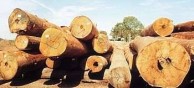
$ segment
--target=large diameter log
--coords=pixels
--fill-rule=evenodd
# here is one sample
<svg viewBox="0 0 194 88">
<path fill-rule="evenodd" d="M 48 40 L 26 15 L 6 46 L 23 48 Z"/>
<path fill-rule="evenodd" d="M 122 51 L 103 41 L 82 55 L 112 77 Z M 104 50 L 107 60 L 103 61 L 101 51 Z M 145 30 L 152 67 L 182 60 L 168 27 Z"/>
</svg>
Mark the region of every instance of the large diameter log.
<svg viewBox="0 0 194 88">
<path fill-rule="evenodd" d="M 1 51 L 0 54 L 1 55 L 0 60 L 0 71 L 1 77 L 5 80 L 9 80 L 13 78 L 15 76 L 19 69 L 21 69 L 26 66 L 28 66 L 32 64 L 35 64 L 36 66 L 37 63 L 46 59 L 45 56 L 44 56 L 40 54 L 32 54 L 26 53 L 22 51 L 10 52 L 5 51 Z M 31 69 L 35 69 L 33 68 L 28 68 Z"/>
<path fill-rule="evenodd" d="M 111 57 L 111 64 L 109 70 L 109 74 L 110 76 L 108 80 L 109 80 L 109 82 L 113 87 L 118 88 L 128 88 L 130 87 L 131 79 L 131 74 L 129 68 L 129 66 L 124 55 L 124 53 L 123 49 L 117 48 L 114 47 L 112 56 Z"/>
<path fill-rule="evenodd" d="M 158 36 L 158 35 L 163 37 L 166 36 L 170 35 L 173 31 L 174 27 L 172 20 L 171 20 L 167 18 L 160 18 L 156 20 L 152 23 L 154 24 L 152 24 L 146 28 L 141 31 L 141 36 Z"/>
<path fill-rule="evenodd" d="M 98 32 L 96 27 L 88 17 L 84 16 L 78 16 L 74 18 L 71 24 L 70 28 L 72 35 L 79 39 L 84 40 L 89 40 L 95 37 L 96 35 L 97 37 Z"/>
<path fill-rule="evenodd" d="M 102 56 L 94 55 L 93 55 L 89 57 L 88 58 L 86 62 L 87 67 L 91 70 L 92 73 L 99 72 L 103 69 L 105 69 L 105 68 L 108 64 L 108 62 L 106 58 Z"/>
<path fill-rule="evenodd" d="M 175 33 L 173 33 L 172 32 L 171 37 L 173 37 L 181 39 L 194 39 L 194 32 L 179 32 Z"/>
<path fill-rule="evenodd" d="M 15 46 L 20 50 L 38 50 L 39 49 L 40 39 L 39 37 L 32 36 L 22 35 L 18 35 L 15 40 Z"/>
<path fill-rule="evenodd" d="M 48 28 L 43 34 L 41 38 L 40 46 L 39 48 L 41 52 L 44 56 L 52 57 L 55 56 L 61 56 L 61 55 L 65 57 L 78 57 L 83 55 L 87 53 L 88 51 L 86 45 L 74 37 L 70 34 L 62 31 L 55 28 Z"/>
<path fill-rule="evenodd" d="M 177 43 L 168 41 L 169 40 L 159 40 L 156 38 L 149 39 L 138 37 L 140 38 L 136 38 L 131 44 L 133 45 L 133 49 L 135 49 L 138 53 L 138 55 L 136 61 L 136 65 L 139 72 L 142 78 L 150 85 L 156 87 L 177 87 L 181 84 L 188 72 L 190 68 L 191 63 L 190 56 L 186 50 L 183 46 Z"/>
<path fill-rule="evenodd" d="M 187 21 L 189 22 L 182 23 L 175 25 L 174 30 L 174 32 L 183 32 L 190 31 L 194 31 L 194 21 Z"/>
<path fill-rule="evenodd" d="M 93 39 L 92 44 L 94 51 L 100 54 L 107 53 L 107 52 L 111 52 L 113 49 L 111 43 L 110 43 L 107 35 L 103 33 L 99 33 L 98 36 L 97 36 L 94 38 Z"/>
<path fill-rule="evenodd" d="M 60 28 L 54 24 L 51 23 L 44 19 L 42 19 L 38 17 L 35 15 L 33 15 L 29 13 L 18 8 L 16 8 L 16 10 L 15 8 L 9 17 L 8 23 L 9 23 L 10 32 L 14 33 L 23 34 L 34 36 L 41 36 L 41 35 L 45 29 L 49 28 L 50 27 Z"/>
</svg>

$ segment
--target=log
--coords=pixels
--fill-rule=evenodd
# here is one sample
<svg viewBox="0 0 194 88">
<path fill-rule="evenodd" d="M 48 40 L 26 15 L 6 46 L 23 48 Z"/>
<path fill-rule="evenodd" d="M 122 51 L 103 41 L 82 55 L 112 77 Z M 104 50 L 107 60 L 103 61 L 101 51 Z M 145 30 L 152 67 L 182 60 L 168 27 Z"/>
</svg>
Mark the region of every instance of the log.
<svg viewBox="0 0 194 88">
<path fill-rule="evenodd" d="M 48 28 L 43 34 L 41 38 L 41 40 L 39 48 L 40 52 L 45 56 L 52 57 L 56 56 L 73 57 L 78 57 L 83 55 L 87 53 L 88 51 L 88 50 L 85 44 L 74 37 L 70 34 L 62 31 L 55 28 Z"/>
<path fill-rule="evenodd" d="M 18 35 L 15 40 L 15 46 L 20 50 L 39 50 L 40 38 L 38 37 L 32 36 L 22 35 Z"/>
<path fill-rule="evenodd" d="M 189 53 L 186 50 L 183 46 L 178 43 L 172 42 L 171 41 L 166 39 L 162 40 L 158 39 L 159 38 L 143 37 L 137 37 L 130 45 L 133 49 L 137 51 L 138 55 L 136 59 L 136 65 L 141 77 L 150 85 L 156 87 L 177 87 L 182 83 L 190 68 L 191 62 Z"/>
<path fill-rule="evenodd" d="M 94 37 L 92 43 L 93 48 L 96 53 L 103 54 L 108 52 L 112 52 L 113 49 L 111 43 L 110 43 L 107 35 L 103 33 L 99 33 L 97 37 L 96 35 L 95 39 Z"/>
<path fill-rule="evenodd" d="M 2 39 L 4 40 L 0 40 L 0 51 L 18 51 L 18 47 L 17 49 L 16 47 L 13 40 L 6 40 Z"/>
<path fill-rule="evenodd" d="M 132 70 L 133 66 L 132 68 L 133 64 L 133 60 L 134 52 L 130 49 L 129 44 L 126 44 L 124 47 L 124 54 L 127 61 L 129 65 L 130 70 Z"/>
<path fill-rule="evenodd" d="M 25 66 L 33 65 L 35 66 L 39 64 L 37 63 L 46 59 L 45 56 L 44 56 L 41 54 L 32 54 L 21 51 L 10 52 L 6 51 L 1 51 L 0 54 L 1 58 L 0 56 L 0 73 L 3 79 L 5 80 L 9 80 L 13 78 L 16 74 L 17 73 L 23 68 L 27 67 Z M 33 66 L 32 68 L 28 68 L 31 70 L 31 69 L 35 69 Z"/>
<path fill-rule="evenodd" d="M 57 25 L 51 23 L 44 19 L 42 19 L 38 17 L 35 15 L 33 15 L 29 13 L 18 8 L 16 8 L 16 10 L 15 8 L 9 17 L 8 21 L 11 34 L 12 33 L 23 34 L 32 36 L 36 36 L 40 37 L 44 31 L 46 29 L 50 27 L 59 28 L 61 27 L 55 26 Z"/>
<path fill-rule="evenodd" d="M 141 31 L 141 36 L 158 36 L 158 35 L 163 37 L 166 36 L 170 35 L 173 31 L 174 27 L 172 20 L 171 20 L 167 18 L 160 18 L 156 20 L 152 23 L 152 24 Z"/>
<path fill-rule="evenodd" d="M 74 18 L 71 24 L 70 28 L 72 35 L 79 39 L 83 40 L 87 41 L 85 40 L 90 40 L 94 38 L 96 35 L 97 37 L 98 32 L 96 27 L 88 17 L 84 16 L 78 16 Z"/>
<path fill-rule="evenodd" d="M 183 32 L 190 31 L 194 31 L 194 21 L 189 21 L 187 22 L 186 22 L 175 25 L 173 33 L 174 32 Z"/>
<path fill-rule="evenodd" d="M 171 37 L 173 37 L 181 39 L 194 39 L 194 32 L 179 32 L 175 33 L 173 33 L 172 32 Z"/>
<path fill-rule="evenodd" d="M 109 82 L 113 87 L 118 88 L 128 88 L 130 87 L 131 79 L 131 74 L 129 68 L 129 66 L 124 55 L 124 53 L 123 49 L 114 47 L 112 56 L 111 57 L 111 64 L 109 70 L 109 76 L 110 76 L 108 80 L 109 80 Z"/>
<path fill-rule="evenodd" d="M 46 63 L 45 61 L 47 67 L 53 69 L 59 68 L 61 64 L 61 59 L 55 59 L 58 57 L 50 57 L 46 59 Z"/>
<path fill-rule="evenodd" d="M 91 70 L 92 73 L 100 72 L 102 69 L 106 69 L 105 68 L 108 64 L 108 60 L 106 60 L 110 58 L 111 57 L 107 58 L 106 58 L 102 56 L 96 55 L 92 55 L 90 56 L 89 56 L 86 62 L 87 67 Z"/>
</svg>

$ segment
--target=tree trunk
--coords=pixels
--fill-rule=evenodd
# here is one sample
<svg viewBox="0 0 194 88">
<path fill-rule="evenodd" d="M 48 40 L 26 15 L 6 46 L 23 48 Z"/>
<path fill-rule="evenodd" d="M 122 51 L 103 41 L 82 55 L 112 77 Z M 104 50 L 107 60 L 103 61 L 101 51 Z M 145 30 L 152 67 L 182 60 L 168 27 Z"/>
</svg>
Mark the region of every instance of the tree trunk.
<svg viewBox="0 0 194 88">
<path fill-rule="evenodd" d="M 9 17 L 9 21 L 8 19 L 10 31 L 13 33 L 23 34 L 33 36 L 38 36 L 40 37 L 45 29 L 49 28 L 50 27 L 60 28 L 54 24 L 51 23 L 44 19 L 42 19 L 38 17 L 35 15 L 33 15 L 18 8 L 14 9 L 14 10 Z"/>
<path fill-rule="evenodd" d="M 175 33 L 173 33 L 172 32 L 171 37 L 173 37 L 181 39 L 194 39 L 194 32 L 179 32 Z"/>
<path fill-rule="evenodd" d="M 70 30 L 71 30 L 72 35 L 79 39 L 84 40 L 90 40 L 94 38 L 96 35 L 97 37 L 98 32 L 96 27 L 88 17 L 84 16 L 78 16 L 74 18 L 71 24 Z"/>
<path fill-rule="evenodd" d="M 61 58 L 57 59 L 56 58 L 58 57 L 50 57 L 46 59 L 46 65 L 48 68 L 55 69 L 60 67 L 61 63 Z"/>
<path fill-rule="evenodd" d="M 194 21 L 187 21 L 189 22 L 182 23 L 175 25 L 174 32 L 183 32 L 190 31 L 194 31 Z"/>
<path fill-rule="evenodd" d="M 107 53 L 108 52 L 112 52 L 113 49 L 111 43 L 110 43 L 107 35 L 103 33 L 99 33 L 97 37 L 96 35 L 95 39 L 94 37 L 92 43 L 94 51 L 100 54 Z"/>
<path fill-rule="evenodd" d="M 158 36 L 158 35 L 163 37 L 166 36 L 170 35 L 173 31 L 174 27 L 173 23 L 171 22 L 173 21 L 167 18 L 160 18 L 155 21 L 154 22 L 154 23 L 149 26 L 141 31 L 141 36 Z"/>
<path fill-rule="evenodd" d="M 177 43 L 176 43 L 164 38 L 159 39 L 161 38 L 143 37 L 137 37 L 130 45 L 132 48 L 138 52 L 138 55 L 136 59 L 136 65 L 139 72 L 142 78 L 150 85 L 156 87 L 177 87 L 180 85 L 187 74 L 189 70 L 191 63 L 190 57 L 188 53 L 183 46 Z"/>
<path fill-rule="evenodd" d="M 12 52 L 2 51 L 0 53 L 1 56 L 0 61 L 0 71 L 1 75 L 4 80 L 9 80 L 13 78 L 16 75 L 17 71 L 18 73 L 20 68 L 20 70 L 24 67 L 28 66 L 32 64 L 36 66 L 37 65 L 39 64 L 37 63 L 46 59 L 46 57 L 45 57 L 41 54 L 32 54 L 21 51 Z M 32 69 L 36 69 L 34 68 L 29 68 L 30 70 Z"/>
<path fill-rule="evenodd" d="M 41 41 L 39 49 L 40 49 L 41 53 L 45 56 L 51 57 L 56 56 L 61 56 L 61 55 L 65 57 L 78 57 L 83 55 L 87 53 L 88 51 L 88 50 L 85 44 L 80 41 L 74 37 L 70 34 L 54 28 L 48 28 L 43 34 L 41 38 Z"/>
<path fill-rule="evenodd" d="M 20 50 L 39 50 L 40 38 L 38 37 L 32 36 L 22 35 L 18 35 L 15 40 L 15 46 Z"/>
<path fill-rule="evenodd" d="M 106 69 L 105 68 L 108 64 L 108 62 L 110 58 L 111 55 L 110 55 L 106 57 L 101 56 L 97 55 L 93 55 L 89 57 L 88 58 L 86 62 L 87 67 L 91 70 L 92 73 L 100 72 L 102 69 Z"/>
<path fill-rule="evenodd" d="M 109 73 L 110 77 L 109 78 L 109 82 L 113 87 L 118 88 L 128 88 L 130 87 L 131 79 L 131 74 L 129 68 L 129 66 L 124 55 L 124 53 L 123 49 L 115 47 L 114 47 L 112 56 L 111 57 L 111 64 L 109 69 Z"/>
</svg>

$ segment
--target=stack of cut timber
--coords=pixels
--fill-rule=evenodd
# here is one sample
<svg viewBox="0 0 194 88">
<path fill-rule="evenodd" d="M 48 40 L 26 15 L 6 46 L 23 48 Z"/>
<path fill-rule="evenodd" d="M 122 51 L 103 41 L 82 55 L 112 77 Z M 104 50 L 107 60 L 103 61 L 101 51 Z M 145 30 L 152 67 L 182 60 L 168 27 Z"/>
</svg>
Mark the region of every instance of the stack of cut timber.
<svg viewBox="0 0 194 88">
<path fill-rule="evenodd" d="M 183 23 L 175 25 L 173 24 L 171 19 L 165 18 L 159 18 L 150 25 L 141 31 L 141 36 L 143 37 L 137 37 L 128 44 L 129 45 L 124 48 L 126 58 L 129 63 L 132 73 L 132 77 L 137 74 L 139 74 L 142 79 L 150 85 L 148 86 L 157 87 L 182 87 L 183 84 L 184 85 L 185 80 L 188 80 L 187 76 L 189 76 L 188 73 L 191 72 L 191 63 L 193 54 L 194 46 L 194 31 L 194 22 L 190 21 Z M 137 85 L 133 85 L 133 83 L 135 84 L 134 80 L 132 78 L 132 82 L 131 86 L 134 87 L 138 87 Z"/>
<path fill-rule="evenodd" d="M 69 27 L 65 26 L 58 26 L 34 15 L 26 11 L 16 8 L 11 14 L 8 19 L 10 31 L 12 33 L 16 33 L 17 35 L 14 42 L 15 44 L 9 45 L 13 48 L 7 50 L 3 48 L 0 52 L 0 76 L 5 80 L 10 80 L 17 77 L 22 75 L 22 77 L 36 76 L 41 73 L 40 78 L 47 78 L 51 79 L 53 78 L 57 79 L 74 80 L 81 80 L 81 79 L 85 82 L 98 82 L 104 80 L 110 83 L 113 87 L 126 88 L 130 86 L 131 80 L 131 74 L 129 68 L 130 68 L 125 57 L 123 48 L 118 46 L 125 46 L 123 45 L 114 45 L 117 43 L 109 41 L 107 33 L 104 31 L 98 31 L 97 27 L 93 23 L 88 17 L 84 16 L 79 16 L 75 17 Z M 38 73 L 37 75 L 30 73 Z"/>
</svg>

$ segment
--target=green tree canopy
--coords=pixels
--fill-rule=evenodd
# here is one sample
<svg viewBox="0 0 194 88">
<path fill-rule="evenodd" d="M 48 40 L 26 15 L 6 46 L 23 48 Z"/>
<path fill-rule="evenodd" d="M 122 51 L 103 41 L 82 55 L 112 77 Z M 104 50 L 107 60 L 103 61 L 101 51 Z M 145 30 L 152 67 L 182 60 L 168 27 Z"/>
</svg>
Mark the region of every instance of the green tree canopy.
<svg viewBox="0 0 194 88">
<path fill-rule="evenodd" d="M 111 31 L 111 35 L 114 40 L 118 40 L 123 39 L 126 41 L 130 41 L 128 40 L 133 39 L 136 38 L 134 37 L 140 34 L 141 29 L 145 28 L 144 27 L 142 23 L 136 18 L 132 16 L 127 16 L 129 17 L 124 17 L 123 22 L 119 23 L 116 24 Z"/>
</svg>

